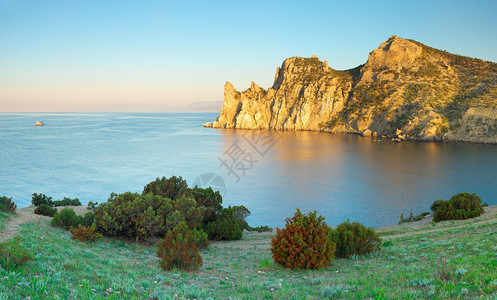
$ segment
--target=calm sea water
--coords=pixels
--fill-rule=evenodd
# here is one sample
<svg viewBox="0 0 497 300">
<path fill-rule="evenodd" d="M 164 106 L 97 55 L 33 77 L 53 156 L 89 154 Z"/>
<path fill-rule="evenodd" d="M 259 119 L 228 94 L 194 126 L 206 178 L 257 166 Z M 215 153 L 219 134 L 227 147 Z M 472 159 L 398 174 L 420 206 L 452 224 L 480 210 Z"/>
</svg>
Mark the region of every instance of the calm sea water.
<svg viewBox="0 0 497 300">
<path fill-rule="evenodd" d="M 283 226 L 285 218 L 291 217 L 297 207 L 306 212 L 313 210 L 326 217 L 328 224 L 336 225 L 347 219 L 359 221 L 369 226 L 389 225 L 398 221 L 400 214 L 419 213 L 429 210 L 430 204 L 437 199 L 447 199 L 453 194 L 464 191 L 475 193 L 491 205 L 497 204 L 497 146 L 465 144 L 403 143 L 376 142 L 368 138 L 312 132 L 265 132 L 238 130 L 219 130 L 201 127 L 203 123 L 214 120 L 218 113 L 94 113 L 88 114 L 27 113 L 23 114 L 0 114 L 0 194 L 11 196 L 19 207 L 29 206 L 32 193 L 44 193 L 56 199 L 64 197 L 77 197 L 84 203 L 90 201 L 105 202 L 111 192 L 121 193 L 126 191 L 141 192 L 144 185 L 158 177 L 180 175 L 192 185 L 195 180 L 202 185 L 211 184 L 221 188 L 225 205 L 244 205 L 253 213 L 248 219 L 250 225 Z M 42 127 L 33 127 L 36 120 L 43 120 L 46 125 Z"/>
</svg>

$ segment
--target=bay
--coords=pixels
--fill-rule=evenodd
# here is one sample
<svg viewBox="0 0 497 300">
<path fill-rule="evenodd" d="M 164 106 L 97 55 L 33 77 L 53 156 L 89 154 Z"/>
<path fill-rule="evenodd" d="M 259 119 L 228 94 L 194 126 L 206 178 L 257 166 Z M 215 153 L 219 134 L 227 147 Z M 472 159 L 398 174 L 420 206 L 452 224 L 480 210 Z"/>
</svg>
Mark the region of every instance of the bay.
<svg viewBox="0 0 497 300">
<path fill-rule="evenodd" d="M 141 192 L 144 185 L 158 177 L 181 176 L 190 184 L 213 185 L 222 191 L 224 205 L 245 205 L 253 214 L 247 219 L 250 225 L 284 226 L 285 218 L 291 217 L 297 207 L 305 212 L 316 210 L 325 217 L 328 224 L 336 225 L 345 220 L 358 221 L 370 226 L 379 226 L 397 223 L 402 212 L 406 216 L 427 211 L 434 200 L 446 199 L 459 192 L 476 193 L 491 205 L 497 204 L 497 146 L 456 143 L 395 143 L 348 135 L 338 135 L 316 132 L 285 132 L 211 129 L 202 127 L 203 123 L 214 120 L 218 113 L 2 113 L 0 116 L 0 194 L 12 197 L 19 207 L 30 206 L 31 193 L 43 193 L 56 199 L 77 197 L 84 203 L 106 201 L 111 192 Z M 32 126 L 37 119 L 47 125 L 40 127 Z"/>
</svg>

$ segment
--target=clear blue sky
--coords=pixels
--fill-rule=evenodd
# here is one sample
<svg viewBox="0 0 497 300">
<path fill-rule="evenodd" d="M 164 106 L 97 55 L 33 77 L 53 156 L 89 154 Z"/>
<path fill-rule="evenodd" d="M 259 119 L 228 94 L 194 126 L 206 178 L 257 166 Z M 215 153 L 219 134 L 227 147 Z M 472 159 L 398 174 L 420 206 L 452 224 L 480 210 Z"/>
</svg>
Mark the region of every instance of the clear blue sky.
<svg viewBox="0 0 497 300">
<path fill-rule="evenodd" d="M 200 101 L 222 101 L 225 81 L 231 81 L 238 90 L 248 88 L 252 79 L 264 88 L 272 85 L 276 69 L 286 57 L 299 56 L 309 57 L 315 54 L 335 69 L 352 68 L 367 61 L 368 53 L 393 34 L 406 38 L 414 39 L 433 47 L 460 54 L 497 62 L 497 1 L 304 1 L 180 1 L 72 0 L 54 1 L 0 0 L 0 111 L 142 111 L 165 110 L 170 105 L 177 106 Z"/>
</svg>

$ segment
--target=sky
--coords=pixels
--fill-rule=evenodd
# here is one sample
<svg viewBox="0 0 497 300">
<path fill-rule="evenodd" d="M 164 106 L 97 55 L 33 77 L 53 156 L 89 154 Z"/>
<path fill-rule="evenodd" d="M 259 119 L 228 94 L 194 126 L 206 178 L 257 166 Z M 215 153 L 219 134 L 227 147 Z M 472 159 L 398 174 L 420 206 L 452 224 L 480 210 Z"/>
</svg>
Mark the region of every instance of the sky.
<svg viewBox="0 0 497 300">
<path fill-rule="evenodd" d="M 198 105 L 203 108 L 200 102 L 222 104 L 224 85 L 228 80 L 239 90 L 248 89 L 252 80 L 264 88 L 272 86 L 276 69 L 285 58 L 296 56 L 309 57 L 316 55 L 335 69 L 349 69 L 365 63 L 369 53 L 392 35 L 416 40 L 433 47 L 454 53 L 497 62 L 497 1 L 423 1 L 289 1 L 192 1 L 62 0 L 0 0 L 0 112 L 67 111 L 163 111 Z"/>
</svg>

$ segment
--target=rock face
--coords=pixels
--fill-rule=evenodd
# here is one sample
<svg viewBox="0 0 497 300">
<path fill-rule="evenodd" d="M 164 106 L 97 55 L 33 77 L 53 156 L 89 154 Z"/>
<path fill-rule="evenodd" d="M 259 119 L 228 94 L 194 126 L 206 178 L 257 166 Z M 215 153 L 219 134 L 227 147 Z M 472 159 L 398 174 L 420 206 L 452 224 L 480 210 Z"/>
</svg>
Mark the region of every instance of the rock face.
<svg viewBox="0 0 497 300">
<path fill-rule="evenodd" d="M 321 62 L 316 56 L 309 58 L 294 57 L 285 60 L 277 70 L 273 86 L 266 91 L 253 82 L 248 90 L 239 93 L 228 81 L 225 86 L 224 102 L 220 116 L 211 126 L 215 128 L 231 128 L 285 130 L 318 130 L 335 133 L 352 133 L 367 136 L 382 136 L 404 140 L 437 141 L 458 141 L 488 143 L 497 143 L 497 64 L 452 54 L 429 47 L 415 41 L 393 36 L 370 53 L 366 64 L 344 71 L 338 71 L 328 67 L 328 61 Z"/>
</svg>

